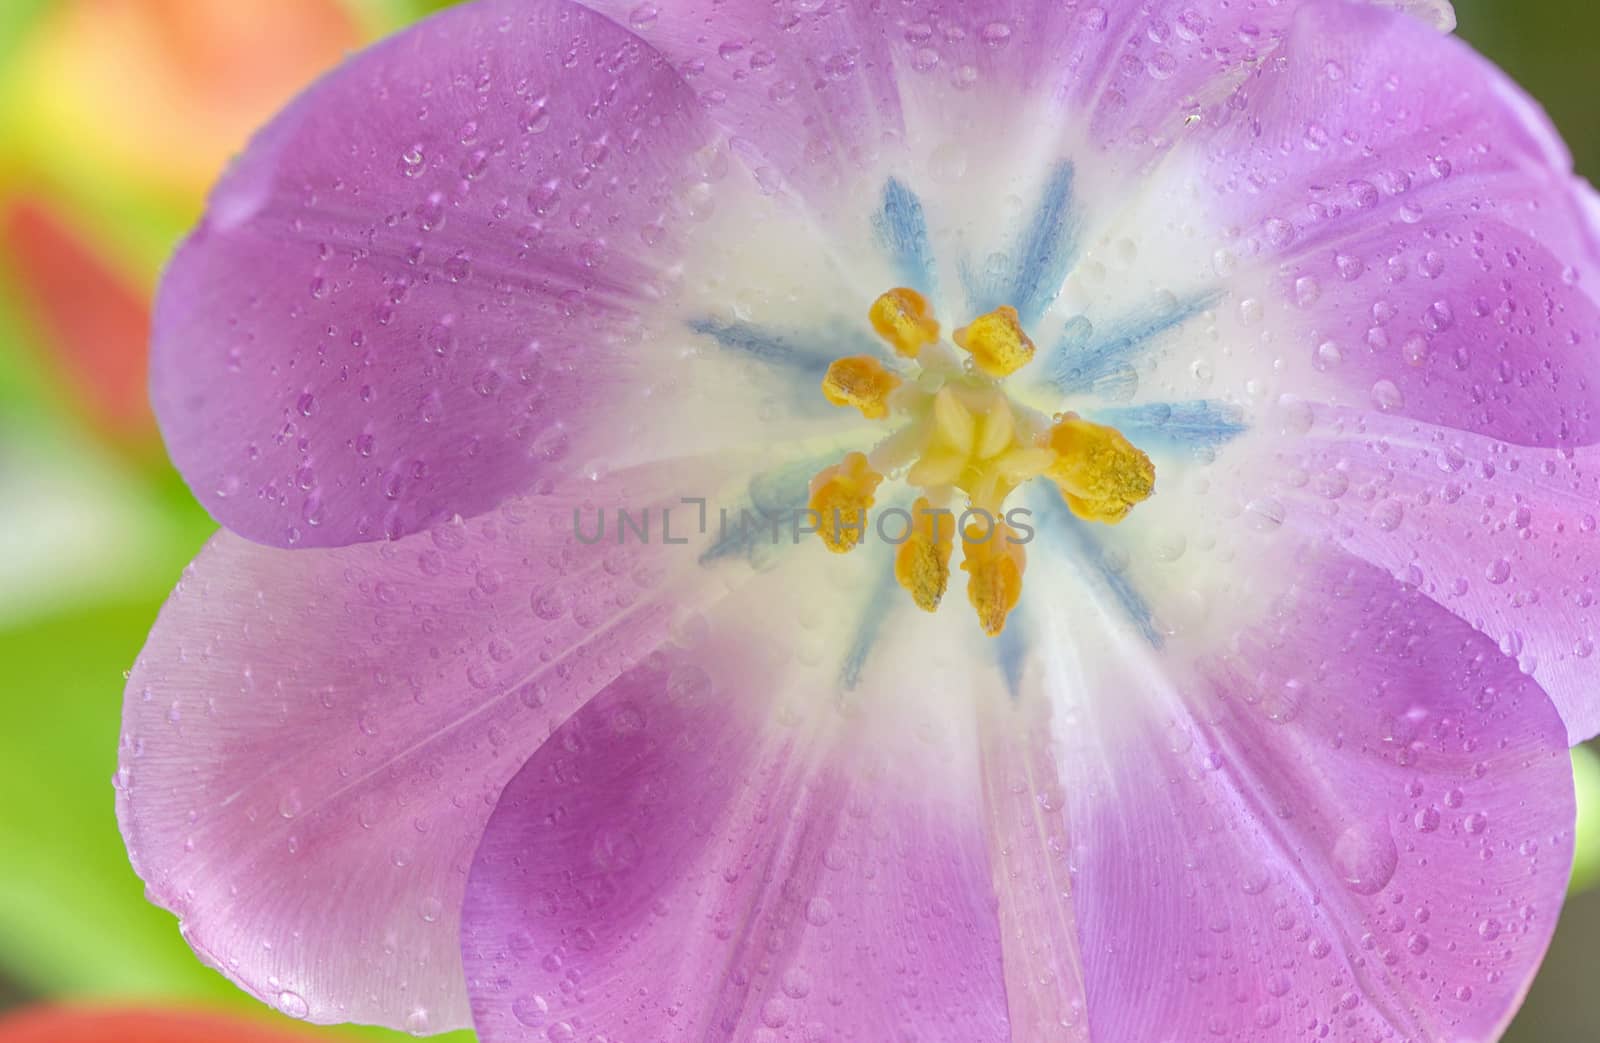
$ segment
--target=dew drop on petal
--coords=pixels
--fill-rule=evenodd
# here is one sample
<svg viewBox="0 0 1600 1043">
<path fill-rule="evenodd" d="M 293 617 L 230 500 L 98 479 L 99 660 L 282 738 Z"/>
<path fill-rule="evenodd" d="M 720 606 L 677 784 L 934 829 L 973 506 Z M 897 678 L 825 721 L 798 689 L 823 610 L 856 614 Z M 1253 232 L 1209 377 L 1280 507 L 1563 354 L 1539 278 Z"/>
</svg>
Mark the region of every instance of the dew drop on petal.
<svg viewBox="0 0 1600 1043">
<path fill-rule="evenodd" d="M 1346 829 L 1336 840 L 1333 851 L 1334 863 L 1345 885 L 1353 892 L 1363 895 L 1373 895 L 1384 889 L 1393 877 L 1398 865 L 1398 849 L 1388 830 L 1382 824 L 1359 824 Z"/>
<path fill-rule="evenodd" d="M 1373 405 L 1382 412 L 1389 413 L 1395 412 L 1403 408 L 1404 398 L 1399 388 L 1390 380 L 1379 380 L 1371 387 L 1371 397 Z"/>
<path fill-rule="evenodd" d="M 527 1027 L 539 1027 L 547 1022 L 549 1009 L 548 1001 L 542 995 L 532 994 L 517 998 L 512 1002 L 511 1009 L 514 1018 L 521 1024 Z"/>
</svg>

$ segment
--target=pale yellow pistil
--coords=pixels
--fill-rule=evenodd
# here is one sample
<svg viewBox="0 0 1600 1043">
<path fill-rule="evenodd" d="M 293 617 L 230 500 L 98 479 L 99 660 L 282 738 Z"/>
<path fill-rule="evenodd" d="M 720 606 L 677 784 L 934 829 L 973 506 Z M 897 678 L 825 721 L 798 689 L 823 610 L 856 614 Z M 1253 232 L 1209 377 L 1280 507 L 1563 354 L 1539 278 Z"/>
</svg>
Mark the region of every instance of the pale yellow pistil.
<svg viewBox="0 0 1600 1043">
<path fill-rule="evenodd" d="M 1148 457 L 1114 429 L 1070 414 L 1053 424 L 1031 411 L 1016 408 L 998 383 L 1031 361 L 1035 350 L 1012 307 L 1001 307 L 955 332 L 954 341 L 973 360 L 970 372 L 953 364 L 947 350 L 923 351 L 938 343 L 940 328 L 924 298 L 910 289 L 894 289 L 876 300 L 868 318 L 899 358 L 918 361 L 920 372 L 907 381 L 870 356 L 842 358 L 830 366 L 821 388 L 830 403 L 858 409 L 870 420 L 902 415 L 910 422 L 875 452 L 875 458 L 894 457 L 889 466 L 906 463 L 905 483 L 922 491 L 912 511 L 912 525 L 895 556 L 895 577 L 922 610 L 936 611 L 947 589 L 958 523 L 969 598 L 987 635 L 998 635 L 1019 601 L 1026 559 L 1021 538 L 1004 519 L 1004 505 L 1015 488 L 1032 478 L 1044 477 L 1056 484 L 1070 510 L 1086 520 L 1115 524 L 1154 491 L 1154 469 Z M 835 553 L 849 552 L 865 537 L 876 491 L 884 476 L 858 451 L 815 476 L 809 504 L 824 542 Z M 964 509 L 934 508 L 953 501 L 963 493 Z M 981 519 L 957 523 L 960 514 Z"/>
<path fill-rule="evenodd" d="M 1056 462 L 1052 449 L 1029 444 L 1005 395 L 994 388 L 959 393 L 947 384 L 932 397 L 933 429 L 921 455 L 905 477 L 908 484 L 935 493 L 954 488 L 966 493 L 973 508 L 998 517 L 1005 500 L 1018 485 L 1043 473 Z"/>
</svg>

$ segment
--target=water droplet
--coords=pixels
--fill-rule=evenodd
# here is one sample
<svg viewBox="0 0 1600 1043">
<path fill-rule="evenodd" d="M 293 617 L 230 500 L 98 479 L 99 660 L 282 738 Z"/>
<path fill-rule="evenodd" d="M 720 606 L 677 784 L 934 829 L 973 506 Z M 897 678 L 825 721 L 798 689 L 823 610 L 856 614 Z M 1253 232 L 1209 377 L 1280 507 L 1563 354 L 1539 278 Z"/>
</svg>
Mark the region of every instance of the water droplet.
<svg viewBox="0 0 1600 1043">
<path fill-rule="evenodd" d="M 986 25 L 981 32 L 981 37 L 986 44 L 992 47 L 998 47 L 1003 46 L 1009 42 L 1012 36 L 1012 29 L 1006 22 L 996 21 Z"/>
<path fill-rule="evenodd" d="M 1404 515 L 1404 507 L 1399 501 L 1391 499 L 1383 501 L 1376 506 L 1372 513 L 1372 520 L 1377 527 L 1384 531 L 1393 531 L 1401 525 Z"/>
<path fill-rule="evenodd" d="M 1346 886 L 1353 892 L 1363 895 L 1375 895 L 1390 883 L 1398 866 L 1398 850 L 1387 829 L 1380 823 L 1351 826 L 1336 839 L 1333 854 L 1334 862 Z"/>
<path fill-rule="evenodd" d="M 407 177 L 417 177 L 425 170 L 426 158 L 423 148 L 420 144 L 415 144 L 403 152 L 400 158 L 400 169 L 402 174 Z"/>
<path fill-rule="evenodd" d="M 546 1022 L 549 1011 L 548 1001 L 541 995 L 534 994 L 517 998 L 512 1002 L 511 1009 L 514 1018 L 523 1025 L 529 1027 L 538 1027 Z"/>
<path fill-rule="evenodd" d="M 1404 405 L 1404 396 L 1396 384 L 1388 380 L 1379 380 L 1372 385 L 1371 392 L 1371 399 L 1374 406 L 1382 412 L 1389 413 L 1398 412 Z"/>
</svg>

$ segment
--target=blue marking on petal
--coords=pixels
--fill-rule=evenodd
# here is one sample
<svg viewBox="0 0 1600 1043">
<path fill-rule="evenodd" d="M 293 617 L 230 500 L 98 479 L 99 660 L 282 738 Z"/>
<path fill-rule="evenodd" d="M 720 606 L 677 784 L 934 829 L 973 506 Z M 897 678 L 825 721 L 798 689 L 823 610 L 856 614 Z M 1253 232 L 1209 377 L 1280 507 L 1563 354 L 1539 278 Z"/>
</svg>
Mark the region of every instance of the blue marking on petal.
<svg viewBox="0 0 1600 1043">
<path fill-rule="evenodd" d="M 1007 269 L 981 279 L 964 263 L 962 273 L 974 314 L 985 314 L 1007 304 L 1016 308 L 1024 328 L 1035 325 L 1059 293 L 1077 257 L 1080 224 L 1074 202 L 1075 169 L 1070 162 L 1063 162 L 1053 170 L 1020 236 L 1015 255 Z"/>
<path fill-rule="evenodd" d="M 1218 448 L 1248 430 L 1242 410 L 1225 403 L 1208 400 L 1195 400 L 1175 403 L 1154 403 L 1094 411 L 1090 419 L 1116 428 L 1138 446 L 1146 450 L 1159 446 L 1171 448 Z"/>
<path fill-rule="evenodd" d="M 1020 695 L 1023 665 L 1027 649 L 1023 637 L 1026 594 L 1022 602 L 1012 613 L 1005 628 L 994 640 L 997 663 L 1010 695 L 1015 699 Z"/>
<path fill-rule="evenodd" d="M 705 567 L 728 558 L 743 557 L 756 569 L 769 568 L 784 551 L 794 546 L 794 531 L 798 513 L 808 505 L 811 479 L 821 470 L 837 460 L 839 453 L 798 461 L 756 475 L 750 481 L 746 500 L 735 507 L 720 508 L 708 520 L 708 525 L 718 537 L 697 559 Z"/>
<path fill-rule="evenodd" d="M 1064 504 L 1052 496 L 1044 499 L 1050 505 L 1043 515 L 1045 520 L 1066 539 L 1072 558 L 1089 576 L 1109 592 L 1131 622 L 1152 646 L 1159 649 L 1164 645 L 1164 637 L 1155 626 L 1153 612 L 1140 592 L 1125 571 L 1114 567 L 1099 536 L 1090 528 L 1094 523 L 1085 522 L 1070 513 Z"/>
<path fill-rule="evenodd" d="M 890 178 L 886 184 L 880 209 L 873 222 L 882 244 L 893 260 L 898 276 L 905 285 L 930 297 L 936 294 L 934 263 L 924 207 L 919 197 L 897 178 Z"/>
<path fill-rule="evenodd" d="M 840 684 L 847 690 L 853 690 L 859 682 L 866 662 L 881 634 L 884 623 L 890 613 L 900 606 L 899 589 L 891 560 L 877 560 L 876 565 L 880 578 L 870 598 L 864 615 L 856 629 L 856 637 L 841 667 Z M 883 555 L 874 555 L 874 559 L 883 559 Z"/>
<path fill-rule="evenodd" d="M 1137 315 L 1109 325 L 1105 329 L 1075 334 L 1071 322 L 1054 355 L 1051 379 L 1060 391 L 1070 393 L 1086 391 L 1149 348 L 1156 339 L 1180 326 L 1214 306 L 1223 294 L 1219 290 L 1180 299 L 1175 306 L 1151 313 Z"/>
<path fill-rule="evenodd" d="M 740 353 L 765 364 L 798 370 L 806 374 L 814 373 L 819 381 L 834 357 L 802 345 L 788 335 L 757 325 L 740 321 L 727 321 L 711 318 L 697 318 L 686 323 L 692 332 L 712 338 L 723 348 Z"/>
</svg>

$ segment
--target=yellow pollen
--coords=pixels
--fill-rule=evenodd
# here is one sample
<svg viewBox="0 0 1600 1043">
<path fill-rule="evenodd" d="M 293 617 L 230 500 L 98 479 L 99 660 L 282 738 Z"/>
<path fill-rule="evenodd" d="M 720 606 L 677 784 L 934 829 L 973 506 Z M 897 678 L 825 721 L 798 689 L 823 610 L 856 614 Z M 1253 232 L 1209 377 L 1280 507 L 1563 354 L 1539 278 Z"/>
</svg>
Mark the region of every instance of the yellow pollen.
<svg viewBox="0 0 1600 1043">
<path fill-rule="evenodd" d="M 866 419 L 884 419 L 889 415 L 888 397 L 901 383 L 900 378 L 887 370 L 880 362 L 869 356 L 855 356 L 836 360 L 830 365 L 822 384 L 823 394 L 831 404 L 843 407 L 852 406 L 858 408 Z"/>
<path fill-rule="evenodd" d="M 940 339 L 940 324 L 934 320 L 930 306 L 924 297 L 913 289 L 898 288 L 881 295 L 870 308 L 869 317 L 875 331 L 903 357 L 916 359 L 924 347 Z"/>
<path fill-rule="evenodd" d="M 866 530 L 868 509 L 873 507 L 875 491 L 884 478 L 870 467 L 865 454 L 852 452 L 839 464 L 825 469 L 813 478 L 810 489 L 809 509 L 815 514 L 819 534 L 830 550 L 836 553 L 845 553 L 857 546 Z"/>
<path fill-rule="evenodd" d="M 940 330 L 925 299 L 911 289 L 894 289 L 878 298 L 869 313 L 874 329 L 904 357 L 916 360 L 917 376 L 903 379 L 870 355 L 841 358 L 830 366 L 821 388 L 831 404 L 859 409 L 866 418 L 905 420 L 867 456 L 854 451 L 812 479 L 809 504 L 821 539 L 833 553 L 849 552 L 867 536 L 869 511 L 885 471 L 904 474 L 905 483 L 925 494 L 915 500 L 910 529 L 895 554 L 894 577 L 921 610 L 936 611 L 947 591 L 961 514 L 962 570 L 968 574 L 968 596 L 986 635 L 999 635 L 1020 599 L 1026 556 L 1016 529 L 1005 521 L 1005 502 L 1020 485 L 1039 476 L 1054 482 L 1072 513 L 1087 520 L 1115 524 L 1155 491 L 1152 460 L 1116 430 L 1069 413 L 1057 422 L 1016 406 L 995 382 L 1025 366 L 1036 353 L 1014 307 L 1001 307 L 955 332 L 954 339 L 988 380 L 961 369 L 947 349 L 923 352 L 939 342 Z M 966 502 L 951 510 L 932 508 L 961 499 Z"/>
<path fill-rule="evenodd" d="M 912 511 L 912 531 L 896 553 L 895 573 L 898 583 L 909 592 L 917 606 L 930 613 L 936 610 L 948 586 L 956 520 L 951 511 L 933 509 L 927 497 L 918 497 Z"/>
<path fill-rule="evenodd" d="M 1046 435 L 1046 443 L 1057 455 L 1047 474 L 1056 483 L 1073 513 L 1086 520 L 1115 524 L 1125 518 L 1133 506 L 1147 499 L 1154 491 L 1155 470 L 1149 456 L 1134 446 L 1117 430 L 1069 414 Z"/>
<path fill-rule="evenodd" d="M 978 368 L 991 377 L 1002 378 L 1010 375 L 1028 364 L 1034 356 L 1036 346 L 1023 330 L 1017 310 L 1010 306 L 1003 306 L 973 321 L 971 325 L 959 329 L 953 334 L 956 344 L 971 355 Z"/>
<path fill-rule="evenodd" d="M 989 526 L 974 522 L 963 534 L 963 571 L 968 573 L 968 597 L 986 634 L 994 638 L 1002 632 L 1009 614 L 1019 604 L 1026 558 L 1022 543 L 1014 530 L 1002 521 Z"/>
</svg>

